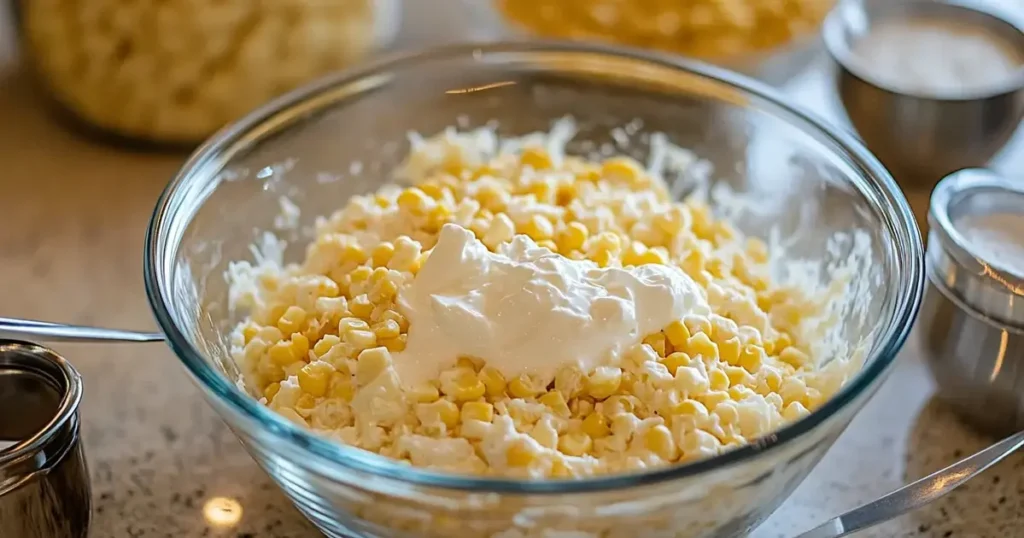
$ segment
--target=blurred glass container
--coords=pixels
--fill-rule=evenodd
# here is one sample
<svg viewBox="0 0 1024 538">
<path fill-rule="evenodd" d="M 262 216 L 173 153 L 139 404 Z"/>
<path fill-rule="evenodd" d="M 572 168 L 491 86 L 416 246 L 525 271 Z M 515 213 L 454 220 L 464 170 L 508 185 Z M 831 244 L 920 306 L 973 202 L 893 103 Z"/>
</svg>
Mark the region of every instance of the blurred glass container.
<svg viewBox="0 0 1024 538">
<path fill-rule="evenodd" d="M 193 0 L 19 0 L 18 17 L 28 63 L 46 92 L 66 111 L 82 123 L 118 137 L 161 144 L 191 145 L 270 99 L 326 73 L 349 66 L 394 40 L 400 17 L 400 0 Z"/>
<path fill-rule="evenodd" d="M 492 0 L 464 0 L 476 7 L 479 17 L 505 34 L 524 34 L 550 38 L 606 42 L 683 55 L 716 64 L 775 85 L 783 84 L 801 72 L 818 51 L 820 25 L 836 0 Z"/>
</svg>

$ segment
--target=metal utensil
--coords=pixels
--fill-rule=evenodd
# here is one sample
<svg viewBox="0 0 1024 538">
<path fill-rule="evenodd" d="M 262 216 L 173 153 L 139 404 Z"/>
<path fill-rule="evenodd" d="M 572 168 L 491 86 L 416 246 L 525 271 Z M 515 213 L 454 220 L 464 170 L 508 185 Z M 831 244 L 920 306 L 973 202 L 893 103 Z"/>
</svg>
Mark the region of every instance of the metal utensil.
<svg viewBox="0 0 1024 538">
<path fill-rule="evenodd" d="M 71 325 L 11 318 L 0 318 L 0 338 L 7 339 L 26 339 L 39 340 L 47 342 L 139 342 L 137 343 L 164 341 L 164 335 L 160 333 L 130 331 Z"/>
<path fill-rule="evenodd" d="M 1024 428 L 1024 277 L 976 255 L 958 227 L 964 218 L 995 213 L 1024 213 L 1024 184 L 998 176 L 987 170 L 968 169 L 944 178 L 933 191 L 928 217 L 930 228 L 926 256 L 928 281 L 916 332 L 924 358 L 938 386 L 938 397 L 950 404 L 967 421 L 985 431 L 1001 436 Z"/>
<path fill-rule="evenodd" d="M 91 502 L 89 475 L 79 436 L 79 405 L 82 395 L 82 381 L 78 373 L 65 359 L 48 349 L 29 343 L 0 340 L 0 411 L 0 441 L 14 441 L 13 445 L 0 449 L 0 536 L 24 538 L 86 538 L 90 524 Z"/>
<path fill-rule="evenodd" d="M 798 535 L 794 538 L 838 538 L 874 526 L 921 507 L 943 496 L 984 471 L 1024 446 L 1024 430 L 941 470 L 860 507 L 834 518 L 811 530 Z"/>
<path fill-rule="evenodd" d="M 1024 56 L 1024 30 L 990 6 L 970 5 L 953 0 L 846 0 L 839 3 L 825 21 L 822 29 L 826 47 L 837 65 L 836 84 L 840 100 L 851 122 L 866 144 L 902 183 L 931 185 L 947 174 L 963 168 L 983 166 L 1004 147 L 1024 116 L 1024 68 L 1020 71 L 1011 83 L 986 93 L 955 98 L 940 98 L 902 93 L 871 79 L 870 67 L 859 61 L 854 51 L 859 40 L 870 37 L 872 27 L 882 22 L 900 19 L 955 21 L 958 25 L 978 28 L 1004 41 Z"/>
</svg>

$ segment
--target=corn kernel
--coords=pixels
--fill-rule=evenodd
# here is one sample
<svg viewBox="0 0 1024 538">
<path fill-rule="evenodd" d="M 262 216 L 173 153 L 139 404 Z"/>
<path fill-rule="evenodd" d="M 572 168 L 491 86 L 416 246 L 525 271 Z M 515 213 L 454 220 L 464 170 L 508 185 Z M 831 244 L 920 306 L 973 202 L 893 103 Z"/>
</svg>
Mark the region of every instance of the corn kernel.
<svg viewBox="0 0 1024 538">
<path fill-rule="evenodd" d="M 783 419 L 789 422 L 792 422 L 808 416 L 810 412 L 802 403 L 794 401 L 789 404 L 783 409 L 782 414 Z"/>
<path fill-rule="evenodd" d="M 606 417 L 600 413 L 592 413 L 582 420 L 582 431 L 590 437 L 596 439 L 603 438 L 610 435 L 610 429 Z"/>
<path fill-rule="evenodd" d="M 319 361 L 304 365 L 298 374 L 298 382 L 301 389 L 305 392 L 315 397 L 321 397 L 326 394 L 331 376 L 334 372 L 334 368 L 329 363 Z"/>
<path fill-rule="evenodd" d="M 373 331 L 365 330 L 350 330 L 344 334 L 344 341 L 358 349 L 366 349 L 374 347 L 377 345 L 377 338 Z"/>
<path fill-rule="evenodd" d="M 545 248 L 553 252 L 558 253 L 559 251 L 556 243 L 549 239 L 545 239 L 547 240 L 536 241 L 538 247 Z"/>
<path fill-rule="evenodd" d="M 356 376 L 357 382 L 361 385 L 365 385 L 374 379 L 391 366 L 392 362 L 391 356 L 387 349 L 383 347 L 376 347 L 362 350 L 357 357 Z"/>
<path fill-rule="evenodd" d="M 381 342 L 380 343 L 392 353 L 397 353 L 405 350 L 407 341 L 407 334 L 402 334 L 397 337 L 386 339 Z"/>
<path fill-rule="evenodd" d="M 608 398 L 621 388 L 623 373 L 620 368 L 607 366 L 600 366 L 593 371 L 587 378 L 586 387 L 587 394 L 596 400 L 602 400 Z"/>
<path fill-rule="evenodd" d="M 719 358 L 726 363 L 733 365 L 738 365 L 741 353 L 741 344 L 738 337 L 735 336 L 718 343 Z"/>
<path fill-rule="evenodd" d="M 483 397 L 486 391 L 486 387 L 478 377 L 474 371 L 470 369 L 457 369 L 452 376 L 443 376 L 442 386 L 441 388 L 442 392 L 458 401 L 468 401 L 477 399 Z"/>
<path fill-rule="evenodd" d="M 693 417 L 699 420 L 705 419 L 709 416 L 709 412 L 705 405 L 693 399 L 685 399 L 677 404 L 673 410 L 674 415 Z"/>
<path fill-rule="evenodd" d="M 740 367 L 726 366 L 724 370 L 729 382 L 730 387 L 738 385 L 752 385 L 754 381 L 753 377 L 744 369 Z"/>
<path fill-rule="evenodd" d="M 719 353 L 718 346 L 710 340 L 708 333 L 702 332 L 698 332 L 688 339 L 684 348 L 690 356 L 700 356 L 707 360 L 713 360 L 719 358 Z"/>
<path fill-rule="evenodd" d="M 584 378 L 583 374 L 578 367 L 572 366 L 560 369 L 556 374 L 554 380 L 554 388 L 562 394 L 565 399 L 571 399 L 582 393 L 584 382 Z"/>
<path fill-rule="evenodd" d="M 736 424 L 739 420 L 739 414 L 736 406 L 732 401 L 727 401 L 721 403 L 715 407 L 713 413 L 719 417 L 720 424 L 725 425 L 731 425 Z"/>
<path fill-rule="evenodd" d="M 571 222 L 567 224 L 566 228 L 559 233 L 557 243 L 559 248 L 559 252 L 566 253 L 576 250 L 582 249 L 589 236 L 589 232 L 585 226 L 578 222 Z"/>
<path fill-rule="evenodd" d="M 334 335 L 324 335 L 313 347 L 313 353 L 319 357 L 326 355 L 333 347 L 341 342 L 340 338 Z"/>
<path fill-rule="evenodd" d="M 684 317 L 683 322 L 691 335 L 695 335 L 697 333 L 704 333 L 709 336 L 712 334 L 713 329 L 710 320 L 704 316 L 694 315 L 688 315 Z"/>
<path fill-rule="evenodd" d="M 291 343 L 294 355 L 301 360 L 307 360 L 310 348 L 309 344 L 309 340 L 304 334 L 298 333 L 293 333 L 291 336 Z"/>
<path fill-rule="evenodd" d="M 425 384 L 417 385 L 409 390 L 410 397 L 417 403 L 431 403 L 437 401 L 440 397 L 440 393 L 437 387 L 431 384 L 427 383 Z"/>
<path fill-rule="evenodd" d="M 601 173 L 603 177 L 609 180 L 623 182 L 631 184 L 641 179 L 644 175 L 643 168 L 634 160 L 627 157 L 615 157 L 602 162 Z"/>
<path fill-rule="evenodd" d="M 540 384 L 529 376 L 524 374 L 519 376 L 508 383 L 507 389 L 512 396 L 518 398 L 531 398 L 536 396 L 544 391 L 544 387 L 538 385 Z"/>
<path fill-rule="evenodd" d="M 369 323 L 361 319 L 352 317 L 347 317 L 340 320 L 338 326 L 338 333 L 341 335 L 354 330 L 359 330 L 366 331 L 370 329 Z"/>
<path fill-rule="evenodd" d="M 714 369 L 709 372 L 708 377 L 711 390 L 716 391 L 722 391 L 727 389 L 730 385 L 729 377 L 720 369 Z"/>
<path fill-rule="evenodd" d="M 779 356 L 779 360 L 796 368 L 800 368 L 807 365 L 810 359 L 806 353 L 794 347 L 790 346 L 783 349 Z"/>
<path fill-rule="evenodd" d="M 371 252 L 371 258 L 373 266 L 376 268 L 386 267 L 393 256 L 395 252 L 395 248 L 393 244 L 385 241 L 377 245 Z"/>
<path fill-rule="evenodd" d="M 667 427 L 663 425 L 657 425 L 645 431 L 643 440 L 645 448 L 655 454 L 663 460 L 668 462 L 673 461 L 678 457 L 678 450 L 674 441 L 671 433 Z"/>
<path fill-rule="evenodd" d="M 506 453 L 507 465 L 515 467 L 524 467 L 528 466 L 536 460 L 536 454 L 535 449 L 525 439 L 515 439 L 508 447 Z"/>
<path fill-rule="evenodd" d="M 633 413 L 636 409 L 634 398 L 632 396 L 620 395 L 613 395 L 605 400 L 602 404 L 602 411 L 606 416 L 611 417 L 621 413 Z"/>
<path fill-rule="evenodd" d="M 432 200 L 420 189 L 416 187 L 411 187 L 402 191 L 397 198 L 396 202 L 401 209 L 414 214 L 422 214 L 431 206 Z"/>
<path fill-rule="evenodd" d="M 712 391 L 699 396 L 696 399 L 705 405 L 706 408 L 713 409 L 723 402 L 729 401 L 731 396 L 725 391 Z"/>
<path fill-rule="evenodd" d="M 397 323 L 401 331 L 407 331 L 409 326 L 408 320 L 401 313 L 394 310 L 387 310 L 382 316 L 382 320 L 387 321 L 389 320 L 394 321 Z"/>
<path fill-rule="evenodd" d="M 353 315 L 364 320 L 368 320 L 373 312 L 374 306 L 366 294 L 361 294 L 351 299 L 348 305 Z"/>
<path fill-rule="evenodd" d="M 279 341 L 270 347 L 269 352 L 269 356 L 273 364 L 283 367 L 285 367 L 299 360 L 290 341 Z"/>
<path fill-rule="evenodd" d="M 681 320 L 671 322 L 664 330 L 664 333 L 671 344 L 675 349 L 680 349 L 684 346 L 691 335 L 690 331 Z"/>
<path fill-rule="evenodd" d="M 558 443 L 558 450 L 566 455 L 579 457 L 589 452 L 593 445 L 593 441 L 591 437 L 585 433 L 581 432 L 576 432 L 560 436 Z"/>
<path fill-rule="evenodd" d="M 556 415 L 567 418 L 571 415 L 570 410 L 562 393 L 556 390 L 546 393 L 538 398 L 538 402 L 550 408 Z"/>
<path fill-rule="evenodd" d="M 549 154 L 543 148 L 529 147 L 524 149 L 520 157 L 520 161 L 523 165 L 531 167 L 536 170 L 544 170 L 549 169 L 553 166 L 553 162 Z"/>
<path fill-rule="evenodd" d="M 268 403 L 273 401 L 274 396 L 279 392 L 280 388 L 280 383 L 274 382 L 266 386 L 263 392 L 263 394 L 266 399 Z"/>
<path fill-rule="evenodd" d="M 436 406 L 437 411 L 442 422 L 449 428 L 453 428 L 459 424 L 460 412 L 456 404 L 448 400 L 441 399 L 431 405 Z"/>
<path fill-rule="evenodd" d="M 765 356 L 763 348 L 757 345 L 749 344 L 751 345 L 744 346 L 739 357 L 738 364 L 749 372 L 754 373 L 758 371 L 761 367 Z"/>
<path fill-rule="evenodd" d="M 548 219 L 540 215 L 534 214 L 524 223 L 518 227 L 518 233 L 527 235 L 536 241 L 551 239 L 554 233 L 553 225 Z"/>
<path fill-rule="evenodd" d="M 669 373 L 675 376 L 679 368 L 690 365 L 691 359 L 685 352 L 675 352 L 670 354 L 661 361 L 665 366 Z"/>
<path fill-rule="evenodd" d="M 652 347 L 659 357 L 666 357 L 667 340 L 664 334 L 660 332 L 648 336 L 642 342 Z"/>
<path fill-rule="evenodd" d="M 244 344 L 248 344 L 257 334 L 259 330 L 256 326 L 252 325 L 248 325 L 242 330 L 243 342 Z"/>
<path fill-rule="evenodd" d="M 389 319 L 390 320 L 385 320 L 378 323 L 373 327 L 373 332 L 378 340 L 383 340 L 399 336 L 401 329 L 397 322 Z"/>
<path fill-rule="evenodd" d="M 457 359 L 456 363 L 456 367 L 470 370 L 474 372 L 479 372 L 484 365 L 482 360 L 474 357 L 462 356 Z"/>
<path fill-rule="evenodd" d="M 486 394 L 491 397 L 499 397 L 504 394 L 506 387 L 506 381 L 501 372 L 494 368 L 489 366 L 484 366 L 478 374 L 486 389 Z"/>
<path fill-rule="evenodd" d="M 483 402 L 468 402 L 463 405 L 461 415 L 463 422 L 467 420 L 475 420 L 485 422 L 491 422 L 494 414 L 493 406 L 489 403 Z"/>
</svg>

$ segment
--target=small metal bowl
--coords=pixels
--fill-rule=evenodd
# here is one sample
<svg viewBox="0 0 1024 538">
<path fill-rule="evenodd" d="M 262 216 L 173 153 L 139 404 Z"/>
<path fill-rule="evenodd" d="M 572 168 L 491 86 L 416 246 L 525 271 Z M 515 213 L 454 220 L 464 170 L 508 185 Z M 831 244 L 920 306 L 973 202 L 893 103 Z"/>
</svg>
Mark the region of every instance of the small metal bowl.
<svg viewBox="0 0 1024 538">
<path fill-rule="evenodd" d="M 939 389 L 938 396 L 953 406 L 967 421 L 987 432 L 1005 435 L 1024 429 L 1024 270 L 998 266 L 982 257 L 984 253 L 965 238 L 961 228 L 964 218 L 997 213 L 1024 213 L 1024 184 L 999 177 L 986 170 L 970 169 L 955 173 L 939 182 L 932 195 L 928 217 L 930 228 L 926 255 L 928 283 L 916 330 L 924 356 Z"/>
<path fill-rule="evenodd" d="M 996 10 L 947 0 L 848 0 L 839 3 L 826 19 L 822 29 L 826 47 L 837 65 L 836 82 L 839 97 L 850 121 L 866 144 L 904 185 L 931 185 L 946 175 L 963 168 L 984 166 L 1005 146 L 1024 116 L 1024 68 L 1007 84 L 984 93 L 967 94 L 957 97 L 902 93 L 874 80 L 870 71 L 856 56 L 854 50 L 859 40 L 870 38 L 871 28 L 881 22 L 903 19 L 943 21 L 981 29 L 1000 39 L 1024 56 L 1024 29 Z"/>
</svg>

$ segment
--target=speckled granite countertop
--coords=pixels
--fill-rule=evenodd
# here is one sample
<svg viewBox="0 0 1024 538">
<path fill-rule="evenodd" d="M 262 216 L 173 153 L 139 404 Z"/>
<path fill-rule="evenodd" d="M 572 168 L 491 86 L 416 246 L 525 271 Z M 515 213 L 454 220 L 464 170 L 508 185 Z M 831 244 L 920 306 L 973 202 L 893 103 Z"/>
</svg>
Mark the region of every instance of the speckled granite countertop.
<svg viewBox="0 0 1024 538">
<path fill-rule="evenodd" d="M 40 104 L 21 76 L 9 69 L 0 79 L 0 151 L 5 167 L 0 189 L 5 225 L 0 234 L 0 280 L 6 283 L 0 314 L 140 329 L 152 328 L 141 279 L 141 253 L 144 228 L 157 195 L 184 156 L 129 153 L 91 143 L 63 130 L 42 112 Z M 253 462 L 201 398 L 169 350 L 161 344 L 144 346 L 66 345 L 58 347 L 85 375 L 84 436 L 92 473 L 95 499 L 94 538 L 229 536 L 259 538 L 318 536 Z M 784 537 L 940 468 L 992 441 L 969 432 L 931 398 L 932 386 L 911 342 L 904 350 L 897 370 L 798 491 L 754 536 L 761 538 Z M 1024 454 L 1019 454 L 934 505 L 861 536 L 893 536 L 1006 538 L 1024 535 Z M 204 506 L 216 499 L 236 499 L 244 512 L 236 525 L 215 526 L 204 515 Z M 795 89 L 827 110 L 819 77 L 810 76 Z M 909 194 L 918 212 L 923 211 L 926 194 Z M 1002 163 L 1008 170 L 1020 169 L 1015 158 Z"/>
</svg>

